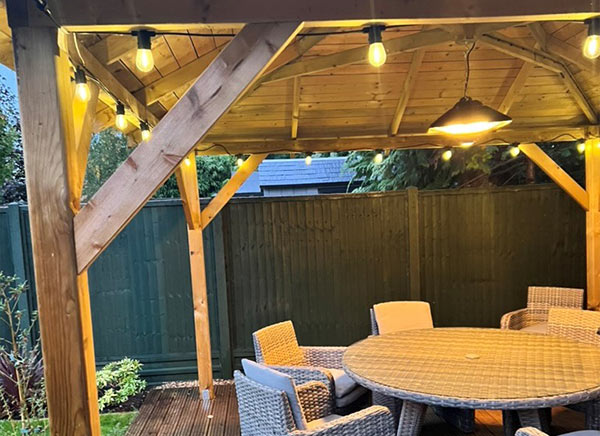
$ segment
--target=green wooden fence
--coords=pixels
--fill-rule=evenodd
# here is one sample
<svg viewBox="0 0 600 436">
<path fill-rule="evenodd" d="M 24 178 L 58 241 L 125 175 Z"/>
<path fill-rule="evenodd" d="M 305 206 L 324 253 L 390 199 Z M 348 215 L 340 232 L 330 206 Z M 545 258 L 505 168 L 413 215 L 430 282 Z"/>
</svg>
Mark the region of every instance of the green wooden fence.
<svg viewBox="0 0 600 436">
<path fill-rule="evenodd" d="M 301 344 L 349 344 L 369 334 L 368 307 L 377 302 L 395 299 L 423 299 L 431 302 L 437 326 L 497 326 L 502 313 L 524 306 L 528 284 L 585 287 L 585 216 L 578 206 L 554 185 L 485 190 L 405 191 L 389 193 L 291 198 L 233 199 L 205 232 L 205 250 L 214 370 L 217 377 L 229 377 L 241 358 L 252 356 L 251 331 L 286 318 L 294 321 Z M 180 201 L 151 201 L 91 267 L 89 274 L 97 364 L 128 356 L 138 358 L 145 364 L 144 374 L 151 382 L 195 377 L 194 331 L 185 222 Z M 11 205 L 0 209 L 0 270 L 34 281 L 26 206 Z M 26 304 L 35 309 L 34 290 Z"/>
</svg>

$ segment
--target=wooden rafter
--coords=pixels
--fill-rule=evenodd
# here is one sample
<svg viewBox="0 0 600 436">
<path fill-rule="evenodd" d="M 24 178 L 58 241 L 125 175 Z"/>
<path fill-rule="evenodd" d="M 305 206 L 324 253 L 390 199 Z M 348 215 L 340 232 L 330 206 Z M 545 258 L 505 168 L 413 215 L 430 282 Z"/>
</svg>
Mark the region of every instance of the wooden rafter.
<svg viewBox="0 0 600 436">
<path fill-rule="evenodd" d="M 574 64 L 585 71 L 592 72 L 596 72 L 600 66 L 598 60 L 593 60 L 589 59 L 582 54 L 582 50 L 571 45 L 551 35 L 546 35 L 546 50 L 551 54 L 559 57 L 566 61 Z"/>
<path fill-rule="evenodd" d="M 202 227 L 206 228 L 211 221 L 212 221 L 248 178 L 258 167 L 263 160 L 269 155 L 264 153 L 262 154 L 255 154 L 251 155 L 224 186 L 205 208 L 202 212 Z"/>
<path fill-rule="evenodd" d="M 88 47 L 88 49 L 102 65 L 109 65 L 116 62 L 129 53 L 137 49 L 137 41 L 133 36 L 114 35 L 110 35 L 105 38 Z"/>
<path fill-rule="evenodd" d="M 128 158 L 99 190 L 75 218 L 76 243 L 79 270 L 83 272 L 108 245 L 146 202 L 218 120 L 235 102 L 298 32 L 301 27 L 298 23 L 249 24 L 233 39 L 182 98 L 174 106 L 154 129 L 152 139 L 136 148 Z"/>
<path fill-rule="evenodd" d="M 423 48 L 414 52 L 410 67 L 404 82 L 401 96 L 397 106 L 396 107 L 389 130 L 389 134 L 393 136 L 397 134 L 400 125 L 410 98 L 411 93 L 415 85 L 418 73 L 424 57 L 425 51 Z"/>
<path fill-rule="evenodd" d="M 533 143 L 519 144 L 519 149 L 541 169 L 559 186 L 577 202 L 583 209 L 587 211 L 589 207 L 589 201 L 587 192 L 567 173 L 537 145 Z"/>
<path fill-rule="evenodd" d="M 298 135 L 299 115 L 300 91 L 300 81 L 299 77 L 293 77 L 293 99 L 291 119 L 291 138 L 296 139 Z"/>
<path fill-rule="evenodd" d="M 342 66 L 356 63 L 365 62 L 366 56 L 367 44 L 363 47 L 359 47 L 332 54 L 295 62 L 285 66 L 264 76 L 261 83 L 266 83 L 289 79 L 298 76 L 312 74 Z M 452 41 L 455 38 L 451 34 L 441 29 L 432 29 L 401 37 L 389 40 L 384 43 L 389 56 L 390 55 L 402 52 L 415 50 L 426 47 Z"/>
<path fill-rule="evenodd" d="M 484 35 L 478 40 L 484 44 L 494 48 L 499 51 L 513 56 L 559 74 L 575 101 L 591 123 L 598 124 L 598 117 L 595 109 L 583 92 L 566 66 L 561 62 L 549 54 L 543 51 L 524 47 L 509 40 L 493 35 Z"/>
</svg>

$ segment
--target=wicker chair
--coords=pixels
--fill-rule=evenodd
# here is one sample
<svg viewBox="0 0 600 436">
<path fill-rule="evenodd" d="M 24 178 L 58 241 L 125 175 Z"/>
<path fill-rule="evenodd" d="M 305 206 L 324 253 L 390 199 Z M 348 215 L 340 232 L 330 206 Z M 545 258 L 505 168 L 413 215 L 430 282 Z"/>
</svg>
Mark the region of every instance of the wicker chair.
<svg viewBox="0 0 600 436">
<path fill-rule="evenodd" d="M 342 365 L 342 356 L 347 347 L 302 347 L 298 345 L 294 327 L 291 321 L 285 321 L 259 330 L 253 333 L 253 337 L 256 361 L 269 366 L 293 377 L 296 383 L 300 384 L 312 381 L 319 381 L 326 385 L 331 393 L 331 401 L 338 413 L 346 413 L 354 408 L 355 404 L 368 393 L 366 389 L 358 385 L 344 373 Z M 336 380 L 343 380 L 347 387 L 345 395 L 336 395 Z"/>
<path fill-rule="evenodd" d="M 507 313 L 501 319 L 501 329 L 522 330 L 538 333 L 547 333 L 548 312 L 551 307 L 559 307 L 575 309 L 583 309 L 583 303 L 584 293 L 583 289 L 551 287 L 538 287 L 532 286 L 528 288 L 528 295 L 527 308 Z"/>
<path fill-rule="evenodd" d="M 553 308 L 549 310 L 548 325 L 548 334 L 559 336 L 594 345 L 600 346 L 600 312 L 584 310 Z M 600 429 L 600 401 L 596 400 L 570 406 L 569 407 L 585 413 L 586 419 L 586 428 L 591 429 Z"/>
<path fill-rule="evenodd" d="M 550 436 L 544 432 L 533 427 L 520 428 L 516 433 L 515 436 Z M 561 436 L 600 436 L 600 431 L 588 430 L 583 431 L 579 431 L 567 433 Z"/>
<path fill-rule="evenodd" d="M 329 389 L 321 382 L 310 382 L 296 387 L 304 416 L 308 424 L 308 430 L 298 430 L 296 426 L 287 396 L 284 392 L 273 389 L 256 382 L 245 376 L 240 371 L 235 371 L 234 376 L 242 436 L 352 436 L 369 436 L 373 435 L 390 436 L 395 435 L 394 423 L 390 412 L 383 407 L 373 406 L 363 410 L 344 417 L 331 414 L 331 405 L 329 399 Z"/>
</svg>

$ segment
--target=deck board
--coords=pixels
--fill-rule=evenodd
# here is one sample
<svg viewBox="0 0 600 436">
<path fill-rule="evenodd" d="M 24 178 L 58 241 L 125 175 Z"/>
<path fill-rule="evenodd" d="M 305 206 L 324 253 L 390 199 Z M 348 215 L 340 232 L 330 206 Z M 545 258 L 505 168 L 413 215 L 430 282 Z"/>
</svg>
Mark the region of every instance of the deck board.
<svg viewBox="0 0 600 436">
<path fill-rule="evenodd" d="M 127 436 L 155 435 L 166 436 L 240 436 L 240 430 L 234 384 L 229 382 L 215 384 L 215 399 L 211 401 L 202 400 L 197 389 L 192 387 L 183 387 L 155 389 L 150 392 L 140 410 L 139 414 L 128 431 Z M 561 434 L 584 429 L 584 418 L 582 414 L 563 408 L 554 408 L 553 413 L 553 434 Z M 476 428 L 472 436 L 503 436 L 501 412 L 482 410 L 476 412 Z M 449 426 L 428 409 L 420 436 L 462 436 L 460 432 Z"/>
</svg>

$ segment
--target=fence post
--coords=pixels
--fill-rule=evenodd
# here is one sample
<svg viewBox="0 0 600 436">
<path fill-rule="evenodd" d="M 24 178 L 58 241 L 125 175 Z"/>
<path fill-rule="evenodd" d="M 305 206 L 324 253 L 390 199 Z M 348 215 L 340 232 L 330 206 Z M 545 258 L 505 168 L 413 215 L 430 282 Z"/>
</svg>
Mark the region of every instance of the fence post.
<svg viewBox="0 0 600 436">
<path fill-rule="evenodd" d="M 228 288 L 226 270 L 225 250 L 224 237 L 224 228 L 227 224 L 228 220 L 226 219 L 227 211 L 227 205 L 224 210 L 212 221 L 212 229 L 214 237 L 214 247 L 216 274 L 216 285 L 218 312 L 220 343 L 220 358 L 222 378 L 233 378 L 233 363 L 230 330 L 229 308 L 228 295 Z"/>
<path fill-rule="evenodd" d="M 410 296 L 412 300 L 422 300 L 421 292 L 420 269 L 420 255 L 419 216 L 419 204 L 418 189 L 414 187 L 407 188 L 408 204 L 408 222 L 409 244 L 409 267 Z"/>
<path fill-rule="evenodd" d="M 18 283 L 23 283 L 27 281 L 25 269 L 25 260 L 23 247 L 24 243 L 22 232 L 22 227 L 20 211 L 20 205 L 17 203 L 10 203 L 8 206 L 8 220 L 12 260 L 14 272 L 13 273 L 18 279 Z M 31 283 L 28 283 L 28 292 L 22 295 L 18 303 L 18 308 L 22 313 L 22 326 L 27 329 L 30 324 L 30 314 L 29 299 L 27 294 L 32 291 Z"/>
</svg>

